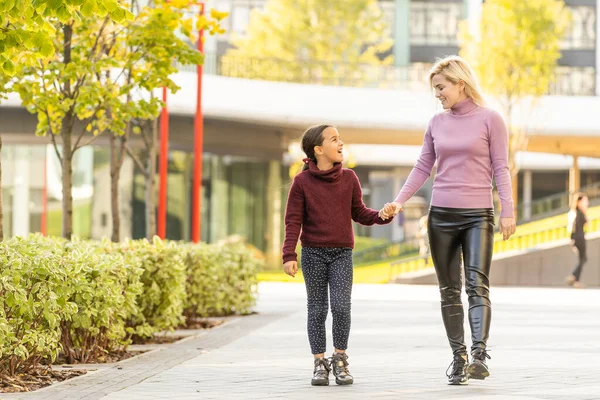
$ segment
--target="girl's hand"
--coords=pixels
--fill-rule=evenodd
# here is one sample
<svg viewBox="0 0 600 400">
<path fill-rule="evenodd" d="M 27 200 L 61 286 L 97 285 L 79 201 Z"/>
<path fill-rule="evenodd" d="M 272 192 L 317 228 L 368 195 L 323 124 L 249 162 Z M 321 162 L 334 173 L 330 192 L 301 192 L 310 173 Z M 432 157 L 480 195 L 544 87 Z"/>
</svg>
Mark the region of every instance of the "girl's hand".
<svg viewBox="0 0 600 400">
<path fill-rule="evenodd" d="M 499 223 L 499 228 L 504 240 L 508 239 L 515 233 L 516 229 L 516 223 L 515 218 L 510 217 L 506 217 L 504 218 L 500 218 Z"/>
<path fill-rule="evenodd" d="M 294 277 L 298 270 L 298 266 L 297 261 L 289 261 L 284 264 L 284 272 L 289 275 L 293 277 Z"/>
</svg>

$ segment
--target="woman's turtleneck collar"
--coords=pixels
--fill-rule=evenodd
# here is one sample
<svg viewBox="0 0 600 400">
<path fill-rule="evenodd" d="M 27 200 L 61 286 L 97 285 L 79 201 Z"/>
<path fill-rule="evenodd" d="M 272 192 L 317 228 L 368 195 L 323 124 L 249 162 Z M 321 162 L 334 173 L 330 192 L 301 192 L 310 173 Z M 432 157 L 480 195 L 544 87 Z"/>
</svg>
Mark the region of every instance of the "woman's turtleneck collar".
<svg viewBox="0 0 600 400">
<path fill-rule="evenodd" d="M 466 99 L 459 102 L 452 106 L 450 110 L 453 115 L 463 115 L 468 113 L 478 107 L 473 100 L 469 97 L 466 98 Z"/>
<path fill-rule="evenodd" d="M 304 161 L 308 164 L 308 170 L 310 174 L 319 179 L 329 182 L 334 182 L 340 179 L 342 172 L 342 163 L 334 163 L 333 167 L 327 170 L 320 170 L 317 165 L 313 160 Z"/>
</svg>

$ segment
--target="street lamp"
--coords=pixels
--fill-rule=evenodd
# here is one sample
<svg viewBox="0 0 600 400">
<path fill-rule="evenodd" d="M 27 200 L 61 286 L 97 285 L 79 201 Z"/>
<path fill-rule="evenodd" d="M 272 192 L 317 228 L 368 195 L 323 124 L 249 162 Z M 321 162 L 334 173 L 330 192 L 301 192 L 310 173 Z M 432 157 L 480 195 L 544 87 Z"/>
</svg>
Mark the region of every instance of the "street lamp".
<svg viewBox="0 0 600 400">
<path fill-rule="evenodd" d="M 203 64 L 197 65 L 197 100 L 194 131 L 194 155 L 193 172 L 192 195 L 192 210 L 191 239 L 194 243 L 200 241 L 201 188 L 202 176 L 203 125 L 202 102 L 202 78 Z M 166 237 L 166 222 L 168 163 L 168 129 L 167 88 L 163 86 L 163 101 L 165 105 L 161 112 L 160 137 L 159 172 L 159 193 L 157 227 L 158 236 L 163 239 Z M 198 35 L 197 48 L 200 53 L 203 53 L 203 29 L 201 28 Z M 200 20 L 203 16 L 205 6 L 203 2 L 195 2 L 191 4 L 200 6 L 199 14 Z"/>
</svg>

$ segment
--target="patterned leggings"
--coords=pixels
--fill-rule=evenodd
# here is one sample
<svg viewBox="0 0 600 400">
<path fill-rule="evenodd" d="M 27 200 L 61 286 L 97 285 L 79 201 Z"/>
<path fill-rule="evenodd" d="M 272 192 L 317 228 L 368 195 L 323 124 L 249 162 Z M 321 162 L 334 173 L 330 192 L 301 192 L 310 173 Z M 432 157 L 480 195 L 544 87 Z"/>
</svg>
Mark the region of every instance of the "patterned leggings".
<svg viewBox="0 0 600 400">
<path fill-rule="evenodd" d="M 329 309 L 328 294 L 328 287 L 331 291 L 330 297 L 333 322 L 333 342 L 335 349 L 346 350 L 347 346 L 351 323 L 351 297 L 353 277 L 352 248 L 313 248 L 303 247 L 301 257 L 301 266 L 306 286 L 308 315 L 307 330 L 312 354 L 320 354 L 326 352 L 326 321 Z"/>
</svg>

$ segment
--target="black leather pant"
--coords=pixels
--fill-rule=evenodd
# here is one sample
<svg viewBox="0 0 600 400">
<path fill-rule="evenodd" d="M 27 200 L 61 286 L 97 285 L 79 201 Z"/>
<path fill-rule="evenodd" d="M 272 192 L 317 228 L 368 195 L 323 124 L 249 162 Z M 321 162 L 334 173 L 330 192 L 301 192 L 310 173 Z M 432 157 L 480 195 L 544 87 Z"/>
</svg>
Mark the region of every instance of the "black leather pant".
<svg viewBox="0 0 600 400">
<path fill-rule="evenodd" d="M 489 334 L 491 319 L 491 304 L 489 296 L 489 275 L 493 250 L 494 218 L 493 209 L 462 209 L 431 206 L 428 220 L 428 233 L 430 244 L 430 249 L 440 288 L 442 316 L 448 339 L 454 355 L 466 354 L 466 346 L 464 342 L 464 312 L 461 298 L 462 282 L 461 259 L 461 248 L 464 261 L 465 281 L 469 304 L 468 314 L 472 337 L 472 350 L 479 348 L 485 349 Z"/>
</svg>

